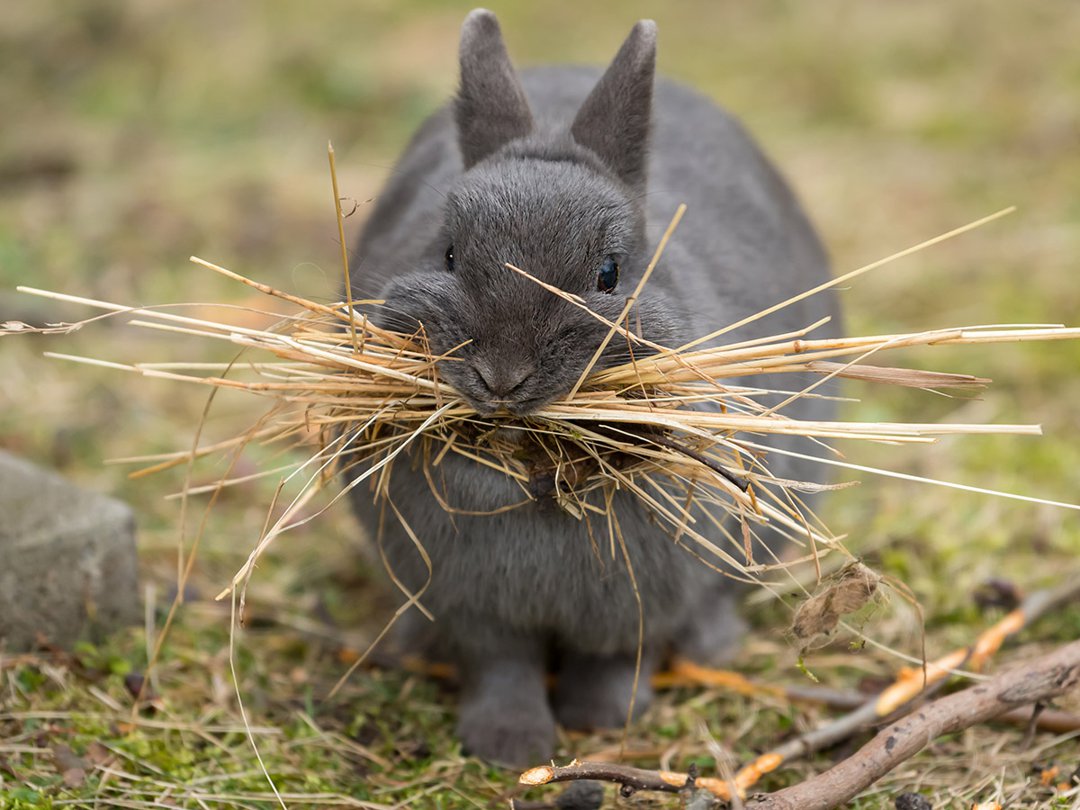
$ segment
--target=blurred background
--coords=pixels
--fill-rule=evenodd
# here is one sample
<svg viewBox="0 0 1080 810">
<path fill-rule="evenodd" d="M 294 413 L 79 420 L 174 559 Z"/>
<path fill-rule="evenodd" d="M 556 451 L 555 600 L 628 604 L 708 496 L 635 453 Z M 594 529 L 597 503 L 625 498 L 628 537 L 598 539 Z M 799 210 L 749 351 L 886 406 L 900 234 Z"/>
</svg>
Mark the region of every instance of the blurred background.
<svg viewBox="0 0 1080 810">
<path fill-rule="evenodd" d="M 15 293 L 22 283 L 126 304 L 250 300 L 247 291 L 187 263 L 192 253 L 273 285 L 322 299 L 335 298 L 341 269 L 325 151 L 328 139 L 336 146 L 342 193 L 358 205 L 345 224 L 351 241 L 412 130 L 454 91 L 458 26 L 470 4 L 429 0 L 221 3 L 214 0 L 40 0 L 3 4 L 0 27 L 0 320 L 73 321 L 92 313 Z M 636 18 L 653 16 L 660 26 L 659 71 L 694 85 L 739 115 L 795 186 L 841 273 L 1013 204 L 1018 212 L 973 233 L 878 270 L 842 293 L 852 334 L 1005 322 L 1080 324 L 1080 10 L 1073 0 L 1019 3 L 712 2 L 550 2 L 492 2 L 516 63 L 607 63 Z M 215 359 L 213 346 L 130 330 L 114 320 L 62 337 L 13 337 L 0 340 L 0 446 L 130 501 L 139 512 L 146 579 L 166 590 L 175 572 L 176 503 L 163 499 L 181 480 L 169 474 L 133 481 L 105 459 L 188 447 L 206 392 L 41 358 L 45 349 L 117 360 Z M 963 438 L 923 449 L 844 447 L 847 458 L 923 475 L 1065 501 L 1080 500 L 1080 344 L 1056 344 L 926 350 L 895 361 L 991 377 L 996 383 L 976 400 L 853 386 L 849 418 L 1041 423 L 1045 438 Z M 956 620 L 976 620 L 969 590 L 987 577 L 1007 575 L 1026 585 L 1055 579 L 1080 551 L 1076 513 L 866 476 L 862 485 L 832 497 L 823 516 L 853 549 L 913 588 L 945 646 L 970 633 Z M 278 543 L 284 585 L 270 590 L 302 612 L 314 610 L 311 583 L 325 580 L 355 543 L 349 515 L 338 514 L 303 530 L 307 541 Z M 215 586 L 242 561 L 262 524 L 268 491 L 254 486 L 234 492 L 217 508 L 199 574 Z M 262 403 L 226 398 L 207 425 L 207 438 L 230 436 L 261 413 Z M 340 601 L 368 607 L 363 580 Z M 915 643 L 910 623 L 885 640 Z M 260 462 L 257 448 L 243 463 L 250 471 Z"/>
</svg>

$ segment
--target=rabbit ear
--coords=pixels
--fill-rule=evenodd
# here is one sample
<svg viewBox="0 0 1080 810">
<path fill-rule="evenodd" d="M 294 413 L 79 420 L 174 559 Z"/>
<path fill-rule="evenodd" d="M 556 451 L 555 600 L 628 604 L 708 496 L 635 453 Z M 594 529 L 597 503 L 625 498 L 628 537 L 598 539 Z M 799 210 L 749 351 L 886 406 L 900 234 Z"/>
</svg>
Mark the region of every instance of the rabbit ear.
<svg viewBox="0 0 1080 810">
<path fill-rule="evenodd" d="M 485 9 L 474 9 L 466 18 L 462 27 L 459 52 L 460 68 L 460 86 L 455 105 L 455 114 L 460 148 L 467 169 L 513 139 L 527 135 L 533 130 L 533 120 L 526 96 L 509 58 L 495 14 Z"/>
<path fill-rule="evenodd" d="M 631 187 L 644 188 L 656 51 L 656 24 L 651 20 L 642 20 L 635 25 L 608 69 L 582 105 L 571 128 L 571 133 L 577 142 L 593 151 Z"/>
</svg>

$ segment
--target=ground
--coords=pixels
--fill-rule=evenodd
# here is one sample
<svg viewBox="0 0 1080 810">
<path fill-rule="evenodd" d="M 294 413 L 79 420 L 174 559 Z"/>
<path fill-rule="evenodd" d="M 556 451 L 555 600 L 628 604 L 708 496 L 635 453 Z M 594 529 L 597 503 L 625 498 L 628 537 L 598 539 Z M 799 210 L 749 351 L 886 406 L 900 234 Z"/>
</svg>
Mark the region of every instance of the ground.
<svg viewBox="0 0 1080 810">
<path fill-rule="evenodd" d="M 77 5 L 46 1 L 4 6 L 0 23 L 0 320 L 73 320 L 86 311 L 13 293 L 22 283 L 126 303 L 245 300 L 245 292 L 186 263 L 191 253 L 311 297 L 334 298 L 339 264 L 325 157 L 326 140 L 336 143 L 342 192 L 359 204 L 346 229 L 356 231 L 410 130 L 453 89 L 457 27 L 467 6 L 426 1 L 253 5 L 95 0 Z M 1080 16 L 1071 0 L 1035 4 L 681 3 L 496 3 L 511 50 L 519 61 L 606 62 L 637 17 L 658 18 L 661 71 L 695 84 L 741 116 L 794 183 L 829 247 L 839 273 L 1012 204 L 1018 212 L 977 232 L 882 269 L 842 292 L 851 333 L 893 332 L 978 323 L 1076 323 L 1080 300 L 1074 261 L 1080 250 Z M 361 670 L 331 702 L 325 694 L 396 604 L 363 556 L 357 530 L 342 509 L 281 540 L 257 570 L 234 660 L 251 734 L 246 733 L 230 670 L 228 605 L 211 598 L 246 556 L 261 527 L 270 489 L 249 485 L 220 500 L 210 518 L 192 584 L 151 685 L 152 708 L 130 713 L 150 645 L 141 627 L 75 651 L 0 657 L 0 807 L 98 806 L 277 807 L 263 764 L 288 806 L 497 807 L 516 777 L 462 756 L 452 737 L 453 686 L 397 671 Z M 124 361 L 217 358 L 202 345 L 104 322 L 64 338 L 6 338 L 0 344 L 0 445 L 133 503 L 139 514 L 145 603 L 156 637 L 175 590 L 176 566 L 178 472 L 132 480 L 110 458 L 181 449 L 190 442 L 206 393 L 42 358 L 45 349 Z M 931 655 L 965 643 L 998 614 L 977 607 L 971 592 L 990 577 L 1033 588 L 1077 576 L 1080 528 L 1074 512 L 865 475 L 860 486 L 835 494 L 822 515 L 875 569 L 910 586 L 922 607 Z M 848 418 L 1030 422 L 1043 425 L 1044 438 L 967 438 L 914 449 L 844 447 L 852 461 L 1067 502 L 1080 490 L 1080 344 L 924 350 L 903 359 L 919 366 L 992 376 L 995 385 L 974 401 L 852 386 Z M 1021 731 L 989 726 L 939 740 L 856 802 L 859 807 L 887 806 L 903 790 L 921 790 L 940 808 L 996 800 L 1013 807 L 1070 807 L 1078 800 L 1038 788 L 1037 765 L 1077 766 L 1076 735 L 1038 735 L 1028 746 Z M 666 693 L 628 736 L 639 765 L 714 770 L 718 756 L 742 763 L 790 733 L 825 719 L 823 710 L 693 688 Z M 807 656 L 806 665 L 824 684 L 847 690 L 882 682 L 900 663 L 887 647 L 914 656 L 921 647 L 916 611 L 895 596 L 864 619 L 863 630 L 878 646 L 860 646 L 850 636 Z M 762 599 L 750 608 L 755 630 L 736 665 L 761 680 L 805 682 L 784 632 L 790 609 Z M 1002 652 L 993 669 L 1079 635 L 1080 606 L 1042 619 Z M 206 427 L 219 438 L 251 418 L 260 404 L 226 397 Z M 796 781 L 851 751 L 844 747 L 782 771 L 762 784 L 767 790 Z M 621 736 L 564 738 L 561 755 L 613 752 Z M 266 460 L 254 451 L 239 463 L 249 471 Z"/>
</svg>

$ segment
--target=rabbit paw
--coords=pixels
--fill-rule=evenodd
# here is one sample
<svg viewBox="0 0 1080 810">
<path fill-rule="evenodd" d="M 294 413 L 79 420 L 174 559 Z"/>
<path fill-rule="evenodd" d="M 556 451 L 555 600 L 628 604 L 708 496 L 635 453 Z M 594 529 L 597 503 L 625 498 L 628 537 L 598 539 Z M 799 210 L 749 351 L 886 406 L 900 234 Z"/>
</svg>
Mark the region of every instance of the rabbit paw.
<svg viewBox="0 0 1080 810">
<path fill-rule="evenodd" d="M 497 696 L 487 695 L 462 703 L 457 730 L 465 752 L 495 764 L 518 768 L 523 768 L 550 760 L 554 752 L 556 731 L 554 718 L 545 700 L 540 703 L 501 699 Z"/>
<path fill-rule="evenodd" d="M 593 657 L 589 656 L 570 656 L 560 670 L 554 701 L 556 715 L 562 727 L 578 730 L 617 728 L 625 725 L 634 690 L 636 656 Z M 651 704 L 653 693 L 649 682 L 653 661 L 651 656 L 644 656 L 633 707 L 633 718 L 640 716 Z"/>
</svg>

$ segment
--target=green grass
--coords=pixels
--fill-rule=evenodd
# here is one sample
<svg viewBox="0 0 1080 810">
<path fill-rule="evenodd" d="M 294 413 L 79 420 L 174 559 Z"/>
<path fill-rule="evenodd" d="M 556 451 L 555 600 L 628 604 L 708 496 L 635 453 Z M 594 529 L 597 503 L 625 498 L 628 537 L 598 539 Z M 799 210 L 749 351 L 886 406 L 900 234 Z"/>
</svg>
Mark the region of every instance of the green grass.
<svg viewBox="0 0 1080 810">
<path fill-rule="evenodd" d="M 467 5 L 430 2 L 241 5 L 47 1 L 5 6 L 0 20 L 0 319 L 73 320 L 87 313 L 15 295 L 13 285 L 26 284 L 125 302 L 237 300 L 244 292 L 187 265 L 191 253 L 312 297 L 333 298 L 339 272 L 324 149 L 334 140 L 342 188 L 362 206 L 346 223 L 351 240 L 410 130 L 453 89 L 457 26 Z M 891 332 L 986 322 L 1073 322 L 1080 310 L 1075 257 L 1080 254 L 1080 50 L 1080 17 L 1069 0 L 1032 4 L 709 3 L 589 5 L 558 0 L 543 4 L 496 4 L 512 51 L 522 61 L 605 62 L 638 16 L 658 17 L 661 70 L 695 84 L 739 113 L 791 178 L 829 245 L 838 271 L 848 270 L 1013 203 L 1020 212 L 979 232 L 878 271 L 843 293 L 852 332 Z M 178 806 L 199 806 L 191 794 L 165 791 L 184 783 L 210 806 L 275 807 L 242 722 L 229 668 L 227 607 L 210 599 L 243 560 L 262 524 L 268 489 L 252 485 L 223 498 L 212 517 L 188 602 L 164 649 L 154 703 L 132 722 L 125 675 L 146 670 L 147 641 L 138 629 L 74 652 L 0 659 L 0 807 L 117 806 L 172 794 Z M 360 671 L 333 702 L 324 697 L 347 666 L 341 652 L 362 648 L 396 604 L 365 556 L 350 516 L 340 511 L 280 541 L 254 577 L 247 627 L 238 642 L 239 687 L 265 764 L 282 792 L 424 807 L 484 807 L 510 789 L 515 777 L 462 757 L 453 740 L 453 687 L 397 672 Z M 64 338 L 0 341 L 0 445 L 130 501 L 139 513 L 143 581 L 160 629 L 175 574 L 176 474 L 133 481 L 103 459 L 186 447 L 202 406 L 203 392 L 43 360 L 46 349 L 120 360 L 202 358 L 204 349 L 178 338 L 140 335 L 106 322 Z M 925 610 L 931 654 L 962 644 L 995 618 L 975 609 L 970 592 L 990 576 L 1033 587 L 1076 575 L 1080 527 L 1073 513 L 885 479 L 870 479 L 831 498 L 824 516 L 855 552 L 911 587 Z M 1041 422 L 1046 438 L 970 438 L 921 449 L 843 448 L 853 461 L 1065 501 L 1080 491 L 1080 344 L 924 350 L 904 358 L 918 366 L 988 375 L 996 384 L 976 401 L 855 387 L 849 417 Z M 1033 786 L 1032 764 L 1075 759 L 1075 743 L 1041 735 L 1025 750 L 1019 731 L 983 727 L 938 742 L 855 805 L 885 807 L 902 790 L 923 789 L 939 808 L 995 798 L 1018 806 L 1069 807 Z M 818 710 L 686 689 L 665 695 L 629 736 L 644 765 L 713 766 L 710 736 L 740 761 L 828 715 Z M 751 608 L 755 631 L 737 665 L 761 678 L 787 682 L 801 679 L 783 632 L 790 612 L 774 603 Z M 842 641 L 808 656 L 808 667 L 826 684 L 848 689 L 896 670 L 897 660 L 870 648 L 854 653 Z M 910 653 L 920 649 L 916 614 L 896 597 L 863 627 L 872 638 Z M 1076 607 L 1040 621 L 1003 660 L 1080 634 Z M 206 427 L 209 438 L 228 436 L 260 406 L 229 397 Z M 787 769 L 764 784 L 770 790 L 822 769 L 845 749 Z M 617 747 L 616 735 L 563 739 L 560 756 Z M 57 765 L 66 745 L 86 766 L 81 780 Z M 289 807 L 322 806 L 330 799 L 289 798 Z"/>
</svg>

